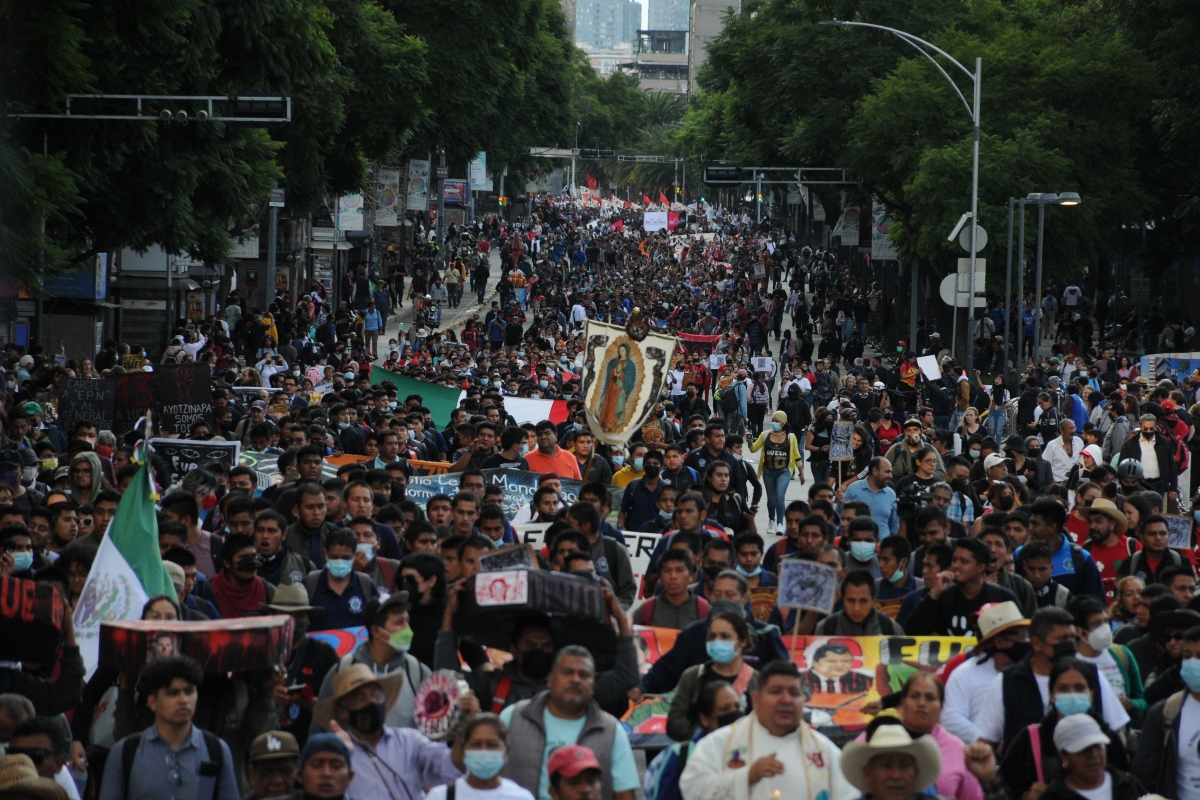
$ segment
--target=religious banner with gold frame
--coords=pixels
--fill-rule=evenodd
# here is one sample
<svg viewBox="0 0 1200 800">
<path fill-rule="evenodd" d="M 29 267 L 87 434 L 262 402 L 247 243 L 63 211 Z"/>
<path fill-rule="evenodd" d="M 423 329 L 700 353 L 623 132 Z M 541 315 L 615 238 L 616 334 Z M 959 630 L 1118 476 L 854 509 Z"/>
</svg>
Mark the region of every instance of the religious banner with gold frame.
<svg viewBox="0 0 1200 800">
<path fill-rule="evenodd" d="M 590 429 L 597 440 L 610 445 L 624 445 L 646 423 L 659 399 L 668 376 L 676 339 L 651 333 L 649 322 L 636 308 L 625 328 L 588 320 L 585 329 L 585 348 L 581 388 Z"/>
</svg>

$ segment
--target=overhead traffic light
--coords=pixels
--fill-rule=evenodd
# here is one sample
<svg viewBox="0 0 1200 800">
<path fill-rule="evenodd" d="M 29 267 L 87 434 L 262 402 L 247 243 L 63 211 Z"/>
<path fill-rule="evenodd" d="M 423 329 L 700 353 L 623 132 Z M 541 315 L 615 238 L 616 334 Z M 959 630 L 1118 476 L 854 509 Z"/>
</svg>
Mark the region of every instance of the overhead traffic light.
<svg viewBox="0 0 1200 800">
<path fill-rule="evenodd" d="M 503 208 L 507 203 L 507 198 L 502 195 L 498 197 L 498 205 Z"/>
</svg>

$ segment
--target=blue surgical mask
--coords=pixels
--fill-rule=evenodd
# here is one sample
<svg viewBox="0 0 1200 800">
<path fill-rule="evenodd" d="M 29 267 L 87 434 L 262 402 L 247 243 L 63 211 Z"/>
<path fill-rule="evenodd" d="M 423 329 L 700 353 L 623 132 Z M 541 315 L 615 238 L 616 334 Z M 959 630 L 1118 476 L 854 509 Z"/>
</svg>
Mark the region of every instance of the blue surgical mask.
<svg viewBox="0 0 1200 800">
<path fill-rule="evenodd" d="M 852 557 L 859 562 L 865 562 L 869 561 L 874 557 L 876 550 L 876 546 L 875 542 L 866 542 L 858 541 L 850 543 L 850 552 Z"/>
<path fill-rule="evenodd" d="M 548 381 L 544 380 L 539 380 L 538 384 L 540 388 L 544 389 L 548 387 Z"/>
<path fill-rule="evenodd" d="M 368 560 L 374 557 L 374 545 L 367 543 L 361 543 L 356 546 L 356 551 L 364 554 Z"/>
<path fill-rule="evenodd" d="M 528 443 L 525 443 L 521 445 L 520 455 L 523 457 L 529 453 L 530 449 Z"/>
<path fill-rule="evenodd" d="M 619 467 L 624 465 L 625 457 L 622 455 L 613 455 L 612 460 L 613 464 Z"/>
<path fill-rule="evenodd" d="M 901 569 L 897 569 L 888 580 L 894 584 L 899 584 L 904 582 L 907 576 L 905 570 Z"/>
<path fill-rule="evenodd" d="M 28 570 L 32 567 L 34 556 L 33 552 L 24 551 L 22 552 L 13 552 L 14 570 L 17 572 L 23 572 Z"/>
<path fill-rule="evenodd" d="M 1200 510 L 1193 510 L 1193 517 L 1194 521 L 1200 524 Z"/>
<path fill-rule="evenodd" d="M 735 570 L 743 576 L 748 578 L 755 577 L 763 572 L 761 565 L 757 567 L 752 571 L 745 570 L 740 564 L 735 564 Z"/>
<path fill-rule="evenodd" d="M 1054 706 L 1063 717 L 1079 714 L 1087 713 L 1091 708 L 1091 700 L 1089 695 L 1085 693 L 1059 693 L 1054 698 Z"/>
<path fill-rule="evenodd" d="M 731 663 L 737 656 L 735 647 L 735 643 L 725 640 L 712 639 L 706 643 L 706 650 L 707 654 L 715 663 L 723 665 Z"/>
<path fill-rule="evenodd" d="M 407 434 L 408 432 L 409 441 L 417 439 L 416 434 L 414 430 L 412 429 L 408 429 Z"/>
<path fill-rule="evenodd" d="M 341 579 L 346 577 L 351 573 L 353 561 L 346 559 L 332 559 L 325 562 L 330 575 L 337 579 Z"/>
<path fill-rule="evenodd" d="M 349 428 L 350 424 L 347 422 L 339 422 L 337 427 L 341 430 L 345 430 Z"/>
<path fill-rule="evenodd" d="M 779 422 L 774 420 L 771 424 L 772 432 L 781 432 L 783 425 Z"/>
<path fill-rule="evenodd" d="M 659 508 L 658 513 L 661 519 L 665 521 L 670 521 L 673 517 L 673 512 L 667 511 Z"/>
<path fill-rule="evenodd" d="M 489 379 L 487 378 L 480 378 L 480 383 L 486 387 L 489 383 Z"/>
<path fill-rule="evenodd" d="M 643 468 L 644 459 L 641 457 L 634 457 L 632 464 L 635 470 L 641 471 Z"/>
<path fill-rule="evenodd" d="M 464 750 L 464 765 L 469 773 L 482 780 L 489 780 L 501 772 L 505 764 L 505 752 L 501 750 Z"/>
<path fill-rule="evenodd" d="M 1191 691 L 1200 692 L 1200 659 L 1196 658 L 1187 658 L 1182 663 L 1180 673 L 1183 680 Z"/>
</svg>

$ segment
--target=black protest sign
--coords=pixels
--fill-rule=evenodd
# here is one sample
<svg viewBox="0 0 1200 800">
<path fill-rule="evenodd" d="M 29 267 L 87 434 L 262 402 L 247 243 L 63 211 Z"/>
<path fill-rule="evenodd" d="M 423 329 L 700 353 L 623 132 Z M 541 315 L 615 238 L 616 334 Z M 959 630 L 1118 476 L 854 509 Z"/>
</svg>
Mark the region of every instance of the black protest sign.
<svg viewBox="0 0 1200 800">
<path fill-rule="evenodd" d="M 157 373 L 134 372 L 117 376 L 114 381 L 112 430 L 119 435 L 133 429 L 138 420 L 154 407 L 157 390 Z"/>
<path fill-rule="evenodd" d="M 58 409 L 58 427 L 65 435 L 70 436 L 79 422 L 86 422 L 93 425 L 99 430 L 112 430 L 115 384 L 110 380 L 81 379 L 69 378 L 62 381 Z"/>
<path fill-rule="evenodd" d="M 239 465 L 240 442 L 205 441 L 181 439 L 151 439 L 152 450 L 167 461 L 171 466 L 173 480 L 178 480 L 185 474 L 215 460 L 224 461 L 230 469 Z"/>
<path fill-rule="evenodd" d="M 162 365 L 156 369 L 157 383 L 157 400 L 155 407 L 159 417 L 156 423 L 157 430 L 165 434 L 187 435 L 195 422 L 206 422 L 211 425 L 213 405 L 211 386 L 211 366 L 207 364 L 180 364 L 176 365 Z"/>
<path fill-rule="evenodd" d="M 60 642 L 65 604 L 57 590 L 49 584 L 14 578 L 0 578 L 0 641 L 5 642 L 3 659 L 7 661 L 52 664 L 56 661 Z"/>
</svg>

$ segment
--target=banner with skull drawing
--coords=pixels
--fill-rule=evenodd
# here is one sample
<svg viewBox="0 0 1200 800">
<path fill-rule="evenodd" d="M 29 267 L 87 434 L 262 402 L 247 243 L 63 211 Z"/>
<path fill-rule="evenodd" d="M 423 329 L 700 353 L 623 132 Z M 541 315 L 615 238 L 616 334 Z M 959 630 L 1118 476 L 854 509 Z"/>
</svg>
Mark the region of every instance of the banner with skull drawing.
<svg viewBox="0 0 1200 800">
<path fill-rule="evenodd" d="M 620 446 L 628 442 L 643 424 L 652 429 L 658 421 L 650 419 L 669 375 L 671 358 L 676 346 L 676 338 L 650 334 L 648 324 L 636 317 L 624 328 L 588 320 L 586 324 L 582 390 L 589 425 L 596 439 L 606 444 Z M 643 430 L 643 441 L 654 443 L 654 430 Z M 661 442 L 661 427 L 657 439 Z"/>
</svg>

